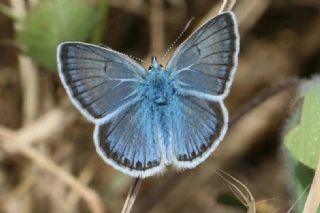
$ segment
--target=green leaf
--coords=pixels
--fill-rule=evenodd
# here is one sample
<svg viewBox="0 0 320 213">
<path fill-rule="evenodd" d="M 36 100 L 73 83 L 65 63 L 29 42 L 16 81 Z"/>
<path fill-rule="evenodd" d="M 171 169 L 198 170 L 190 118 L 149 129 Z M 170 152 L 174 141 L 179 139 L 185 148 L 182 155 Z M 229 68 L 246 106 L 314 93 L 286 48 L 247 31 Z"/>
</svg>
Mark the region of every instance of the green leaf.
<svg viewBox="0 0 320 213">
<path fill-rule="evenodd" d="M 293 157 L 298 161 L 307 166 L 315 170 L 320 154 L 320 81 L 313 83 L 308 89 L 304 91 L 303 105 L 299 124 L 291 129 L 285 137 L 285 144 Z"/>
<path fill-rule="evenodd" d="M 239 201 L 239 199 L 232 194 L 222 194 L 218 196 L 217 199 L 218 202 L 227 206 L 231 206 L 237 208 L 246 209 L 243 204 Z"/>
<path fill-rule="evenodd" d="M 40 2 L 40 4 L 30 12 L 24 24 L 24 30 L 18 34 L 18 39 L 25 47 L 28 55 L 41 65 L 51 70 L 56 70 L 56 49 L 58 44 L 64 41 L 85 41 L 90 38 L 92 33 L 101 21 L 101 13 L 97 13 L 98 9 L 90 5 L 83 0 L 46 0 Z"/>
<path fill-rule="evenodd" d="M 92 36 L 90 40 L 91 43 L 100 43 L 100 42 L 102 39 L 103 34 L 104 30 L 104 21 L 107 15 L 108 4 L 108 0 L 100 0 L 99 9 L 98 13 L 99 13 L 100 18 L 100 22 L 97 27 L 92 34 Z"/>
<path fill-rule="evenodd" d="M 295 208 L 297 212 L 303 212 L 303 209 L 307 199 L 309 193 L 309 189 L 312 182 L 313 177 L 315 173 L 314 170 L 313 170 L 301 163 L 297 161 L 291 156 L 290 156 L 288 160 L 289 160 L 293 167 L 293 173 L 292 180 L 294 184 L 293 184 L 295 191 L 295 199 L 297 199 L 297 204 L 296 202 Z"/>
</svg>

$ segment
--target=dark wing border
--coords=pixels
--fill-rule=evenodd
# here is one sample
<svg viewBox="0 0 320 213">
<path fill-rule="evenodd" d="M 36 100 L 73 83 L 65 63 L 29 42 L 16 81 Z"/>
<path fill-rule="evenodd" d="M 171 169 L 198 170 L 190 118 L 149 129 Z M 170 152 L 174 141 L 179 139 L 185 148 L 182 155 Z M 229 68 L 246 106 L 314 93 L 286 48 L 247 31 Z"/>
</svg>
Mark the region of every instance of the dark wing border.
<svg viewBox="0 0 320 213">
<path fill-rule="evenodd" d="M 225 15 L 229 15 L 232 19 L 234 23 L 234 30 L 236 37 L 235 44 L 236 42 L 235 49 L 235 53 L 233 54 L 233 58 L 234 64 L 231 69 L 230 72 L 230 76 L 227 82 L 226 83 L 225 89 L 223 93 L 219 95 L 213 95 L 207 94 L 200 92 L 196 92 L 188 91 L 188 93 L 208 100 L 215 101 L 224 100 L 227 95 L 229 94 L 231 85 L 232 85 L 233 81 L 238 65 L 238 57 L 240 49 L 240 36 L 237 27 L 238 27 L 237 20 L 234 13 L 231 11 L 226 11 L 228 12 L 224 12 L 209 20 L 203 24 L 196 30 L 190 35 L 188 37 L 183 43 L 181 43 L 172 56 L 168 62 L 166 66 L 166 70 L 172 66 L 172 65 L 179 56 L 180 52 L 185 46 L 185 44 L 189 42 L 192 38 L 201 28 L 206 27 L 206 25 L 214 19 L 219 16 Z M 175 70 L 173 71 L 169 71 L 173 73 L 178 71 L 179 70 Z"/>
<path fill-rule="evenodd" d="M 132 66 L 137 68 L 136 70 L 132 70 L 132 72 L 134 72 L 143 79 L 144 79 L 147 73 L 143 67 L 127 56 L 126 55 L 119 52 L 115 51 L 110 48 L 107 48 L 96 45 L 86 43 L 82 42 L 75 42 L 69 41 L 71 42 L 64 42 L 60 44 L 57 48 L 57 53 L 56 57 L 57 57 L 58 70 L 59 76 L 66 91 L 68 96 L 73 104 L 81 113 L 87 120 L 91 122 L 96 124 L 100 124 L 108 122 L 111 118 L 115 116 L 126 108 L 132 104 L 128 104 L 122 107 L 108 115 L 102 118 L 96 118 L 91 115 L 87 110 L 82 107 L 80 103 L 74 96 L 70 88 L 64 75 L 63 68 L 63 62 L 61 58 L 62 50 L 63 46 L 70 44 L 77 45 L 77 44 L 89 46 L 93 47 L 98 48 L 104 51 L 111 52 L 116 55 L 123 58 L 126 61 Z M 133 104 L 139 100 L 135 100 L 131 102 Z"/>
<path fill-rule="evenodd" d="M 214 137 L 210 144 L 202 154 L 197 156 L 192 160 L 188 160 L 184 161 L 182 160 L 178 160 L 175 155 L 173 159 L 173 164 L 178 170 L 189 169 L 195 168 L 197 166 L 203 162 L 215 151 L 222 141 L 225 136 L 228 129 L 228 112 L 222 100 L 213 103 L 217 103 L 220 107 L 222 113 L 223 119 L 223 124 L 221 129 L 218 134 L 213 136 Z"/>
</svg>

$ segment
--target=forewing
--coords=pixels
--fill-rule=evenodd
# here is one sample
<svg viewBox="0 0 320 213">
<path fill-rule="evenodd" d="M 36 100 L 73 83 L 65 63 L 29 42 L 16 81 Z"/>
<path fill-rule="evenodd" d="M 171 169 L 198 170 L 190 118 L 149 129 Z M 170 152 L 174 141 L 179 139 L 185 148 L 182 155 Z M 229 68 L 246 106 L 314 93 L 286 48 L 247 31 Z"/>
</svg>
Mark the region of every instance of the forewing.
<svg viewBox="0 0 320 213">
<path fill-rule="evenodd" d="M 200 96 L 214 101 L 218 95 L 224 98 L 227 94 L 236 69 L 239 49 L 239 38 L 235 16 L 232 12 L 227 12 L 221 14 L 210 20 L 193 33 L 184 43 L 182 43 L 168 63 L 166 70 L 170 72 L 172 76 L 176 78 L 181 89 L 190 94 L 196 94 Z"/>
<path fill-rule="evenodd" d="M 143 107 L 141 103 L 138 103 L 131 107 L 126 111 L 120 114 L 114 119 L 110 123 L 96 126 L 94 136 L 95 143 L 97 151 L 104 160 L 115 168 L 131 176 L 143 178 L 159 173 L 164 170 L 165 167 L 162 160 L 157 130 L 157 126 L 154 122 L 154 113 Z"/>
<path fill-rule="evenodd" d="M 89 44 L 73 42 L 59 44 L 57 55 L 59 69 L 59 73 L 66 91 L 74 104 L 82 113 L 89 120 L 96 123 L 101 123 L 105 122 L 122 110 L 136 101 L 136 88 L 138 83 L 143 80 L 145 73 L 144 69 L 130 58 L 113 50 Z"/>
<path fill-rule="evenodd" d="M 176 113 L 172 113 L 172 141 L 175 158 L 175 166 L 178 168 L 193 168 L 202 162 L 214 151 L 221 141 L 224 136 L 227 129 L 227 112 L 222 102 L 211 102 L 194 97 L 191 96 L 187 97 L 180 97 L 179 106 Z"/>
</svg>

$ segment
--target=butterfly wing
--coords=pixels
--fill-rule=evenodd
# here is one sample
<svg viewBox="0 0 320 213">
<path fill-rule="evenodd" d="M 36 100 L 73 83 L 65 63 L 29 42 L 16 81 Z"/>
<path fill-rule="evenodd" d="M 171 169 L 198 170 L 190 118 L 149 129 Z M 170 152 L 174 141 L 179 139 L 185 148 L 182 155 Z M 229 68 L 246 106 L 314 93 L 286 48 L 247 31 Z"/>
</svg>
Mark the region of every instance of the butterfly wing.
<svg viewBox="0 0 320 213">
<path fill-rule="evenodd" d="M 138 83 L 143 80 L 146 73 L 144 68 L 128 57 L 110 49 L 88 44 L 75 42 L 66 42 L 58 46 L 57 56 L 59 69 L 59 73 L 65 88 L 70 98 L 74 104 L 87 119 L 95 123 L 104 123 L 129 106 L 136 102 L 136 88 Z"/>
<path fill-rule="evenodd" d="M 97 151 L 106 162 L 122 172 L 131 176 L 143 178 L 159 173 L 165 169 L 165 166 L 162 160 L 161 151 L 159 143 L 157 124 L 155 122 L 154 115 L 149 108 L 144 107 L 143 103 L 139 102 L 123 112 L 109 123 L 96 126 L 94 135 L 94 139 Z"/>
<path fill-rule="evenodd" d="M 213 102 L 190 96 L 180 97 L 178 104 L 177 111 L 171 114 L 172 132 L 172 144 L 174 156 L 174 165 L 178 168 L 182 169 L 187 168 L 193 168 L 205 160 L 217 147 L 226 133 L 228 118 L 227 111 L 221 101 Z"/>
<path fill-rule="evenodd" d="M 210 20 L 201 27 L 195 32 L 184 42 L 180 46 L 176 51 L 170 60 L 167 65 L 166 70 L 170 72 L 172 77 L 176 79 L 181 89 L 186 93 L 200 96 L 210 100 L 216 100 L 220 97 L 224 98 L 227 94 L 236 69 L 239 49 L 239 38 L 236 20 L 232 12 L 225 12 Z"/>
</svg>

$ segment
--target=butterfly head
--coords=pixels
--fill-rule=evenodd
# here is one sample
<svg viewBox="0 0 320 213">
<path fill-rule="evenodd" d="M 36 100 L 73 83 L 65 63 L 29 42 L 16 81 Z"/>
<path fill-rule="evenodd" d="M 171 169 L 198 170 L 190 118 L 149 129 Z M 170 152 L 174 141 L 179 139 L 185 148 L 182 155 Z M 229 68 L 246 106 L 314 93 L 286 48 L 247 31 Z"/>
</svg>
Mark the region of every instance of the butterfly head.
<svg viewBox="0 0 320 213">
<path fill-rule="evenodd" d="M 163 69 L 163 66 L 160 64 L 158 62 L 156 58 L 157 57 L 152 57 L 151 60 L 151 66 L 149 67 L 149 71 L 154 70 L 155 70 L 159 71 Z"/>
<path fill-rule="evenodd" d="M 142 96 L 155 108 L 160 108 L 169 104 L 171 101 L 175 93 L 175 88 L 174 88 L 172 79 L 169 78 L 169 74 L 168 72 L 164 72 L 164 69 L 162 65 L 160 65 L 155 57 L 152 57 L 151 61 L 151 65 L 148 70 L 149 70 L 149 73 L 147 74 L 146 79 L 141 85 L 142 86 L 141 91 L 141 96 Z"/>
</svg>

